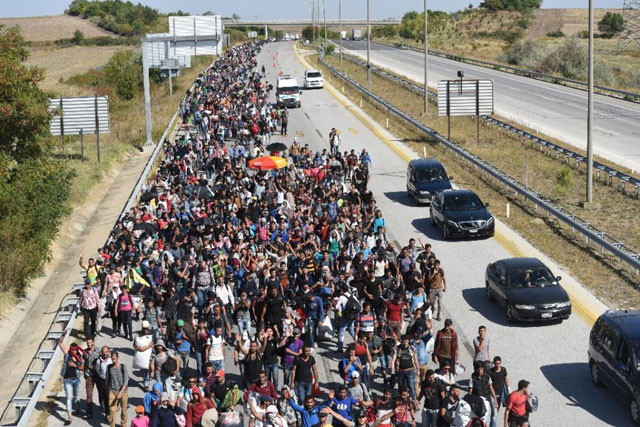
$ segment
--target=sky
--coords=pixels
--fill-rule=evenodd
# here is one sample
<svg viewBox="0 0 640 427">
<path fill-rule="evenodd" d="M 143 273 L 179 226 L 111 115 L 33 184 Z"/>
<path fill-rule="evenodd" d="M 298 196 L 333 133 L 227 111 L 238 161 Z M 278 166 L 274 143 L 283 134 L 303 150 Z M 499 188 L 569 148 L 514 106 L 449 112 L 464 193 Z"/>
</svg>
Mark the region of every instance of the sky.
<svg viewBox="0 0 640 427">
<path fill-rule="evenodd" d="M 196 14 L 210 10 L 225 16 L 230 16 L 234 13 L 245 19 L 278 19 L 309 18 L 311 0 L 207 0 L 132 0 L 136 3 L 140 2 L 165 12 L 181 10 Z M 0 17 L 20 17 L 58 15 L 63 13 L 72 0 L 24 0 L 20 1 L 0 0 Z M 421 11 L 423 7 L 423 0 L 370 0 L 370 14 L 372 19 L 399 18 L 406 12 L 413 10 Z M 342 18 L 357 18 L 364 19 L 366 15 L 366 0 L 342 0 Z M 481 0 L 429 0 L 428 7 L 433 10 L 455 11 L 467 6 L 471 3 L 477 6 Z M 543 0 L 543 8 L 572 8 L 587 7 L 588 0 Z M 624 0 L 594 0 L 594 8 L 621 8 Z M 327 19 L 338 19 L 338 0 L 322 0 L 326 3 Z"/>
</svg>

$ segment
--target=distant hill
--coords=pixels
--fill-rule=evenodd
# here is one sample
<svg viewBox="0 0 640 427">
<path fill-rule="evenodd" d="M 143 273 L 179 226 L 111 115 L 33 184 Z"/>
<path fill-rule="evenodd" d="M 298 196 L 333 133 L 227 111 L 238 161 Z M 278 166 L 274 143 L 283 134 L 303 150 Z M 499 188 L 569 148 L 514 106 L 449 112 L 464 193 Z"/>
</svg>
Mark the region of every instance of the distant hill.
<svg viewBox="0 0 640 427">
<path fill-rule="evenodd" d="M 118 37 L 113 33 L 109 32 L 99 27 L 88 20 L 76 17 L 65 15 L 59 15 L 57 16 L 49 16 L 22 18 L 0 18 L 0 25 L 4 25 L 9 27 L 17 25 L 21 28 L 21 32 L 26 41 L 33 42 L 45 42 L 72 38 L 76 30 L 80 30 L 87 38 L 105 36 Z"/>
<path fill-rule="evenodd" d="M 576 34 L 582 31 L 588 31 L 588 9 L 541 9 L 535 10 L 531 26 L 526 33 L 526 38 L 535 40 L 544 37 L 550 33 L 561 31 L 568 36 Z M 607 12 L 617 13 L 621 13 L 621 9 L 594 9 L 594 27 L 597 32 L 597 24 Z"/>
</svg>

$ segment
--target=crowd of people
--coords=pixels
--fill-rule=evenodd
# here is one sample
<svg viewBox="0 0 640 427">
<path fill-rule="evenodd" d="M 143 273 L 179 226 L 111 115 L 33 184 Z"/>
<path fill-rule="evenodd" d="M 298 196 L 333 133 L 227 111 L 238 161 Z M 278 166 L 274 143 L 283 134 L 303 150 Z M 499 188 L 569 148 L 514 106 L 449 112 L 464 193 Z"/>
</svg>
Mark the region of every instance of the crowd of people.
<svg viewBox="0 0 640 427">
<path fill-rule="evenodd" d="M 64 345 L 64 334 L 59 343 L 65 355 L 62 372 L 69 424 L 78 408 L 77 395 L 82 379 L 86 388 L 86 417 L 93 418 L 96 406 L 113 425 L 127 426 L 128 385 L 135 380 L 147 391 L 130 426 L 231 426 L 235 425 L 291 427 L 334 426 L 414 426 L 419 419 L 423 426 L 495 426 L 503 405 L 505 426 L 526 426 L 532 408 L 526 380 L 520 381 L 514 391 L 500 357 L 491 357 L 491 341 L 484 326 L 474 340 L 474 366 L 464 398 L 458 381 L 465 376 L 460 360 L 460 342 L 451 319 L 441 319 L 448 289 L 444 270 L 430 244 L 411 239 L 406 247 L 396 247 L 387 234 L 385 220 L 368 185 L 371 158 L 366 151 L 342 151 L 339 131 L 331 130 L 328 150 L 315 151 L 295 139 L 286 151 L 269 149 L 270 135 L 288 125 L 288 111 L 270 105 L 264 67 L 258 68 L 257 55 L 264 45 L 254 42 L 230 49 L 203 73 L 181 103 L 183 132 L 164 146 L 164 156 L 136 206 L 120 219 L 96 257 L 79 261 L 87 276 L 80 297 L 86 345 Z M 109 335 L 130 339 L 134 354 L 132 367 L 120 362 L 118 348 L 96 347 L 94 339 L 106 341 Z M 272 171 L 249 168 L 250 159 L 282 153 L 289 165 Z M 92 404 L 94 389 L 98 395 L 97 405 Z"/>
</svg>

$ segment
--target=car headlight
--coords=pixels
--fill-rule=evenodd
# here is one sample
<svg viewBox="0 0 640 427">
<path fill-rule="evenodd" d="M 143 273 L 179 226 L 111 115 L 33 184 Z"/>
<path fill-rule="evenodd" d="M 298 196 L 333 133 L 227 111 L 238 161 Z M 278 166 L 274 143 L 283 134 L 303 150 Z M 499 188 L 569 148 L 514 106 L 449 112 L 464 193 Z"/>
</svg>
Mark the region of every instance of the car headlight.
<svg viewBox="0 0 640 427">
<path fill-rule="evenodd" d="M 565 301 L 567 302 L 562 302 L 557 304 L 556 306 L 559 308 L 563 308 L 571 306 L 571 302 L 569 301 Z"/>
<path fill-rule="evenodd" d="M 530 305 L 517 304 L 514 306 L 518 309 L 523 310 L 534 310 L 536 306 Z"/>
<path fill-rule="evenodd" d="M 490 217 L 487 221 L 486 224 L 487 226 L 492 224 L 494 221 L 494 217 Z"/>
<path fill-rule="evenodd" d="M 449 220 L 447 220 L 447 224 L 448 224 L 454 227 L 458 228 L 458 224 L 456 222 Z"/>
</svg>

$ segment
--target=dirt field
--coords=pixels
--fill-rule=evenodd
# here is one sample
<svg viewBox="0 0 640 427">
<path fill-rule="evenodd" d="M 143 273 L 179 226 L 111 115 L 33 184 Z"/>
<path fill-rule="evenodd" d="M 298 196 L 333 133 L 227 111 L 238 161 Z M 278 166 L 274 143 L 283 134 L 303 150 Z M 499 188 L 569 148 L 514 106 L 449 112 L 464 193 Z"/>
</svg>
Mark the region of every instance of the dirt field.
<svg viewBox="0 0 640 427">
<path fill-rule="evenodd" d="M 539 39 L 551 32 L 561 30 L 565 35 L 569 36 L 579 32 L 588 30 L 588 9 L 540 9 L 535 11 L 532 25 L 527 32 L 527 37 L 531 39 Z M 602 19 L 606 12 L 621 13 L 620 9 L 599 9 L 594 9 L 594 23 L 597 32 L 597 23 Z"/>
<path fill-rule="evenodd" d="M 128 48 L 120 46 L 89 46 L 85 47 L 74 47 L 59 49 L 31 51 L 31 55 L 25 64 L 32 66 L 36 65 L 46 69 L 45 78 L 40 87 L 45 90 L 55 92 L 59 95 L 65 96 L 78 95 L 88 95 L 82 92 L 81 88 L 68 86 L 59 82 L 60 78 L 66 79 L 74 75 L 86 72 L 90 69 L 102 66 L 107 62 L 116 51 Z"/>
<path fill-rule="evenodd" d="M 76 30 L 80 30 L 88 38 L 102 36 L 106 36 L 119 37 L 116 35 L 104 30 L 87 20 L 81 18 L 64 15 L 52 16 L 21 18 L 4 18 L 0 19 L 0 25 L 4 25 L 9 27 L 19 25 L 26 41 L 36 42 L 51 41 L 67 38 L 72 38 Z"/>
</svg>

